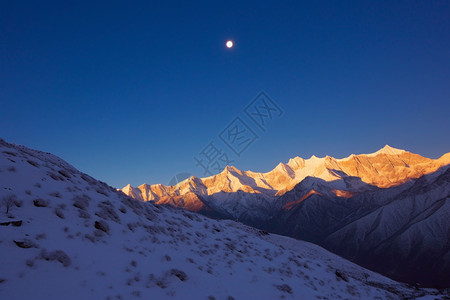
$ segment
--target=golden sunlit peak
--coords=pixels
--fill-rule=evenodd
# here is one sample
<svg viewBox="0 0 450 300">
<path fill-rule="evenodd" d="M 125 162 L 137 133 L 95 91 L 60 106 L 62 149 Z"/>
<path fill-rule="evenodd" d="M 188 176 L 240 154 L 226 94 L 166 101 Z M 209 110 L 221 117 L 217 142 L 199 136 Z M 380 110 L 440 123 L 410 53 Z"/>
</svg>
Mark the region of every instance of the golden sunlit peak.
<svg viewBox="0 0 450 300">
<path fill-rule="evenodd" d="M 375 156 L 381 154 L 395 155 L 399 155 L 407 151 L 404 150 L 395 148 L 394 148 L 386 144 L 384 147 L 377 151 L 373 153 L 367 155 L 370 156 Z"/>
</svg>

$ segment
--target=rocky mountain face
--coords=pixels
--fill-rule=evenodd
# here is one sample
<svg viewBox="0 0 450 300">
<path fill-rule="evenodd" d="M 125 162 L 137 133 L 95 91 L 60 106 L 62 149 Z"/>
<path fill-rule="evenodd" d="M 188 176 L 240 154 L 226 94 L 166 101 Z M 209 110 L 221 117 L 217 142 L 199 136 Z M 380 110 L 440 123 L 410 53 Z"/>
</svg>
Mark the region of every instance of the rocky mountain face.
<svg viewBox="0 0 450 300">
<path fill-rule="evenodd" d="M 215 220 L 181 209 L 136 200 L 81 172 L 62 160 L 49 154 L 0 141 L 0 299 L 262 299 L 431 299 L 449 297 L 449 292 L 415 287 L 397 282 L 363 268 L 310 243 L 261 231 L 230 220 Z M 197 179 L 185 183 L 185 195 L 203 195 Z M 182 198 L 164 198 L 173 205 L 193 203 Z M 444 180 L 436 177 L 436 184 Z"/>
<path fill-rule="evenodd" d="M 450 286 L 450 268 L 450 167 L 446 166 L 433 173 L 425 175 L 418 179 L 398 186 L 385 189 L 376 189 L 346 197 L 334 196 L 333 189 L 320 179 L 310 178 L 307 183 L 302 182 L 293 189 L 279 198 L 280 205 L 287 203 L 279 210 L 261 227 L 271 231 L 316 243 L 361 265 L 401 281 L 413 283 L 418 282 L 427 286 Z M 302 200 L 292 206 L 286 206 L 292 203 L 292 199 Z"/>
<path fill-rule="evenodd" d="M 273 232 L 313 242 L 360 264 L 396 279 L 412 283 L 418 282 L 430 286 L 450 286 L 450 258 L 449 254 L 450 218 L 448 206 L 449 194 L 448 166 L 450 162 L 450 152 L 437 159 L 432 159 L 387 146 L 372 154 L 351 155 L 343 160 L 330 157 L 304 159 L 296 157 L 266 173 L 243 171 L 229 165 L 219 174 L 203 179 L 192 177 L 175 186 L 143 185 L 137 188 L 127 186 L 121 191 L 139 200 L 172 205 L 219 218 L 232 219 Z"/>
</svg>

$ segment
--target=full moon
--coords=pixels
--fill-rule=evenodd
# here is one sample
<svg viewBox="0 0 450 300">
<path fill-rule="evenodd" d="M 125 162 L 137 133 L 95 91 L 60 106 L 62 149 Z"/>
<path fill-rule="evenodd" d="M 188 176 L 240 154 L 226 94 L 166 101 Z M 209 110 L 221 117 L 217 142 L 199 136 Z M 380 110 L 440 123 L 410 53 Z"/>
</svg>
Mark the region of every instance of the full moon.
<svg viewBox="0 0 450 300">
<path fill-rule="evenodd" d="M 226 42 L 226 47 L 228 48 L 232 48 L 233 46 L 233 41 L 230 40 Z"/>
</svg>

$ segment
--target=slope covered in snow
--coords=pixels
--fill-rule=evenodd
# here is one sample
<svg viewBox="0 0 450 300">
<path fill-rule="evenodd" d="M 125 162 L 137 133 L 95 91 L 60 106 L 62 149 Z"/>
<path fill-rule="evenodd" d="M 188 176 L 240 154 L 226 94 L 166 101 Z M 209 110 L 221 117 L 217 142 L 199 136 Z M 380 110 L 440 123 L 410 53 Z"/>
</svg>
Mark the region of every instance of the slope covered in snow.
<svg viewBox="0 0 450 300">
<path fill-rule="evenodd" d="M 310 178 L 301 182 L 292 190 L 276 200 L 284 207 L 274 211 L 274 215 L 261 227 L 271 231 L 316 243 L 359 264 L 398 280 L 414 283 L 418 282 L 424 285 L 446 287 L 450 286 L 450 206 L 450 166 L 446 166 L 437 171 L 405 184 L 387 189 L 375 189 L 371 191 L 352 195 L 338 195 L 325 181 L 315 178 Z M 298 204 L 293 200 L 305 198 L 309 196 Z M 316 191 L 311 196 L 311 190 Z"/>
<path fill-rule="evenodd" d="M 392 299 L 432 297 L 444 297 L 438 291 L 430 289 L 416 289 L 389 279 L 353 264 L 315 245 L 267 233 L 230 221 L 217 221 L 183 210 L 133 199 L 79 171 L 55 156 L 8 143 L 0 140 L 0 251 L 0 299 L 245 299 Z"/>
</svg>

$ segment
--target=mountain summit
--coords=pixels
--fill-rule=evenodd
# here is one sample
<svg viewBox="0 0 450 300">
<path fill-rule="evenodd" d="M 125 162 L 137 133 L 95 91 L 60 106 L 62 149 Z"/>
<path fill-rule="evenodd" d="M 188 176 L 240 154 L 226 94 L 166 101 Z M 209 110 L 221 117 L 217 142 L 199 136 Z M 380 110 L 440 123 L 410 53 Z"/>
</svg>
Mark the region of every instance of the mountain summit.
<svg viewBox="0 0 450 300">
<path fill-rule="evenodd" d="M 370 156 L 376 156 L 380 154 L 393 155 L 399 155 L 407 151 L 404 150 L 395 148 L 394 148 L 386 144 L 384 147 L 374 153 L 370 154 L 367 155 Z"/>
</svg>

